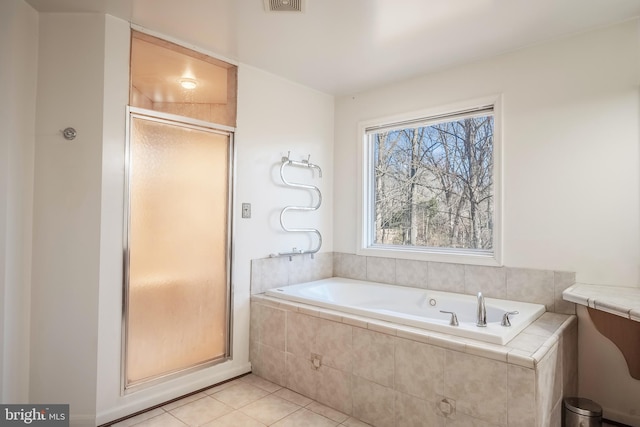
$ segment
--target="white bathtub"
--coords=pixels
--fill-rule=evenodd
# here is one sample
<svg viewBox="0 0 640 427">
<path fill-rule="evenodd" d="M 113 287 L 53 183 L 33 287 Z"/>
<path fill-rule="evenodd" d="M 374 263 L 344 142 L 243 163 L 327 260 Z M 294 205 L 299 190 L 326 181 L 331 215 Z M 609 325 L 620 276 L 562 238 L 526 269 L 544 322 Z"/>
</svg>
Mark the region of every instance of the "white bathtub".
<svg viewBox="0 0 640 427">
<path fill-rule="evenodd" d="M 477 300 L 476 296 L 389 285 L 335 277 L 328 279 L 271 289 L 266 291 L 266 295 L 278 298 L 312 305 L 396 323 L 502 345 L 507 343 L 526 327 L 545 312 L 544 305 L 489 298 L 485 298 L 487 318 L 487 327 L 476 327 Z M 519 314 L 510 316 L 511 327 L 501 326 L 503 313 L 517 310 Z M 460 326 L 449 325 L 451 315 L 440 313 L 440 310 L 456 312 Z"/>
</svg>

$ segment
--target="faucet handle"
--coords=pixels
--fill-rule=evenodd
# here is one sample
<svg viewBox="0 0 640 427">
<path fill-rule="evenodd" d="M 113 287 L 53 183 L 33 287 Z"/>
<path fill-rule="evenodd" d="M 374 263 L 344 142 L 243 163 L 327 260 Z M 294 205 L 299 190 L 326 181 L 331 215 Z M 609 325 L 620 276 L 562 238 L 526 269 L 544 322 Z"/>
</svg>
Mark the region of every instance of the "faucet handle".
<svg viewBox="0 0 640 427">
<path fill-rule="evenodd" d="M 459 324 L 456 313 L 451 311 L 448 311 L 440 310 L 441 313 L 451 314 L 450 322 L 450 326 L 459 326 Z"/>
<path fill-rule="evenodd" d="M 503 318 L 501 324 L 501 326 L 508 327 L 512 326 L 509 318 L 510 315 L 516 315 L 520 313 L 517 311 L 510 311 L 512 312 L 508 312 L 504 313 Z"/>
</svg>

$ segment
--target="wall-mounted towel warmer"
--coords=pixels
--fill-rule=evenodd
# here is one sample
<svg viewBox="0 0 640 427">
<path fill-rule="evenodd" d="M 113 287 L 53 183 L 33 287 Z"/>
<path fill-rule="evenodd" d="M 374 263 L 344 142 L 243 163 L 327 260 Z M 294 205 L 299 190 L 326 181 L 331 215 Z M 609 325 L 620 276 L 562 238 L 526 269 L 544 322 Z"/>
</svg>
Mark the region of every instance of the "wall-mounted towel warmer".
<svg viewBox="0 0 640 427">
<path fill-rule="evenodd" d="M 311 257 L 320 250 L 322 243 L 322 236 L 319 230 L 312 228 L 290 228 L 285 225 L 284 217 L 287 212 L 292 211 L 315 211 L 320 207 L 322 200 L 322 195 L 320 189 L 313 185 L 289 182 L 285 176 L 285 169 L 289 166 L 301 167 L 313 169 L 317 169 L 319 177 L 322 178 L 322 172 L 319 166 L 310 162 L 310 156 L 305 160 L 300 161 L 290 160 L 290 151 L 287 156 L 282 158 L 282 163 L 280 169 L 280 175 L 281 179 L 285 185 L 294 188 L 299 188 L 314 191 L 317 195 L 317 202 L 311 206 L 287 206 L 283 208 L 280 214 L 280 224 L 283 230 L 287 232 L 298 233 L 311 233 L 316 235 L 318 241 L 316 247 L 308 250 L 302 250 L 294 247 L 291 252 L 281 252 L 277 254 L 271 254 L 270 257 L 286 256 L 292 259 L 292 256 L 297 255 L 311 254 Z"/>
</svg>

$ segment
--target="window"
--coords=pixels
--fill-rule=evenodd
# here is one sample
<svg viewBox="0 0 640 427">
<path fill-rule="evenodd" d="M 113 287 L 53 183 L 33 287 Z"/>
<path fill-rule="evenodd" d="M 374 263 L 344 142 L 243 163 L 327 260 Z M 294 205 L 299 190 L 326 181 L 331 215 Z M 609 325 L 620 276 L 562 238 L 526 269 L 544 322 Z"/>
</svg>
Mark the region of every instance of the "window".
<svg viewBox="0 0 640 427">
<path fill-rule="evenodd" d="M 500 213 L 499 180 L 500 161 L 496 101 L 456 110 L 366 124 L 362 128 L 364 143 L 363 233 L 362 246 L 366 254 L 402 257 L 404 252 L 426 259 L 473 262 L 466 258 L 475 259 L 478 264 L 499 264 Z"/>
</svg>

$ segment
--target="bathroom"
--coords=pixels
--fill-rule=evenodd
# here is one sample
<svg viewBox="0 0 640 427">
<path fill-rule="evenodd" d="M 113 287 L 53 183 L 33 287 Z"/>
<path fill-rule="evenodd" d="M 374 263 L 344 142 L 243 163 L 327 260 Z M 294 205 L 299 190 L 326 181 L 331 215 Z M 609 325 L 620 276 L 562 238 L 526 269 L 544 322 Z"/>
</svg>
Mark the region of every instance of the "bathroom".
<svg viewBox="0 0 640 427">
<path fill-rule="evenodd" d="M 98 425 L 250 371 L 250 311 L 253 264 L 270 262 L 269 255 L 300 244 L 295 237 L 283 235 L 278 225 L 279 210 L 290 202 L 278 179 L 278 165 L 287 151 L 300 160 L 308 157 L 322 167 L 323 177 L 317 181 L 324 199 L 312 225 L 323 231 L 323 247 L 314 260 L 324 275 L 346 273 L 341 260 L 357 256 L 358 130 L 359 122 L 500 94 L 503 106 L 503 257 L 497 280 L 506 287 L 510 269 L 531 274 L 531 294 L 543 289 L 560 302 L 554 280 L 556 272 L 580 283 L 637 288 L 640 283 L 640 196 L 639 109 L 640 49 L 638 16 L 604 27 L 482 59 L 335 96 L 242 62 L 238 68 L 238 108 L 234 205 L 233 300 L 233 360 L 160 388 L 150 397 L 120 396 L 120 349 L 121 313 L 124 108 L 128 98 L 129 23 L 110 14 L 38 11 L 22 0 L 11 0 L 0 5 L 2 40 L 1 86 L 12 108 L 0 114 L 4 130 L 2 165 L 8 179 L 2 181 L 4 264 L 2 327 L 2 402 L 71 402 L 73 425 Z M 609 419 L 640 426 L 640 382 L 630 377 L 620 352 L 589 323 L 586 312 L 578 307 L 579 337 L 579 393 L 600 403 Z M 312 261 L 308 257 L 278 258 L 280 281 L 303 281 Z M 78 129 L 79 141 L 66 142 L 58 131 L 70 125 Z M 252 203 L 251 219 L 239 216 L 241 203 Z M 171 36 L 171 26 L 156 35 Z"/>
</svg>

